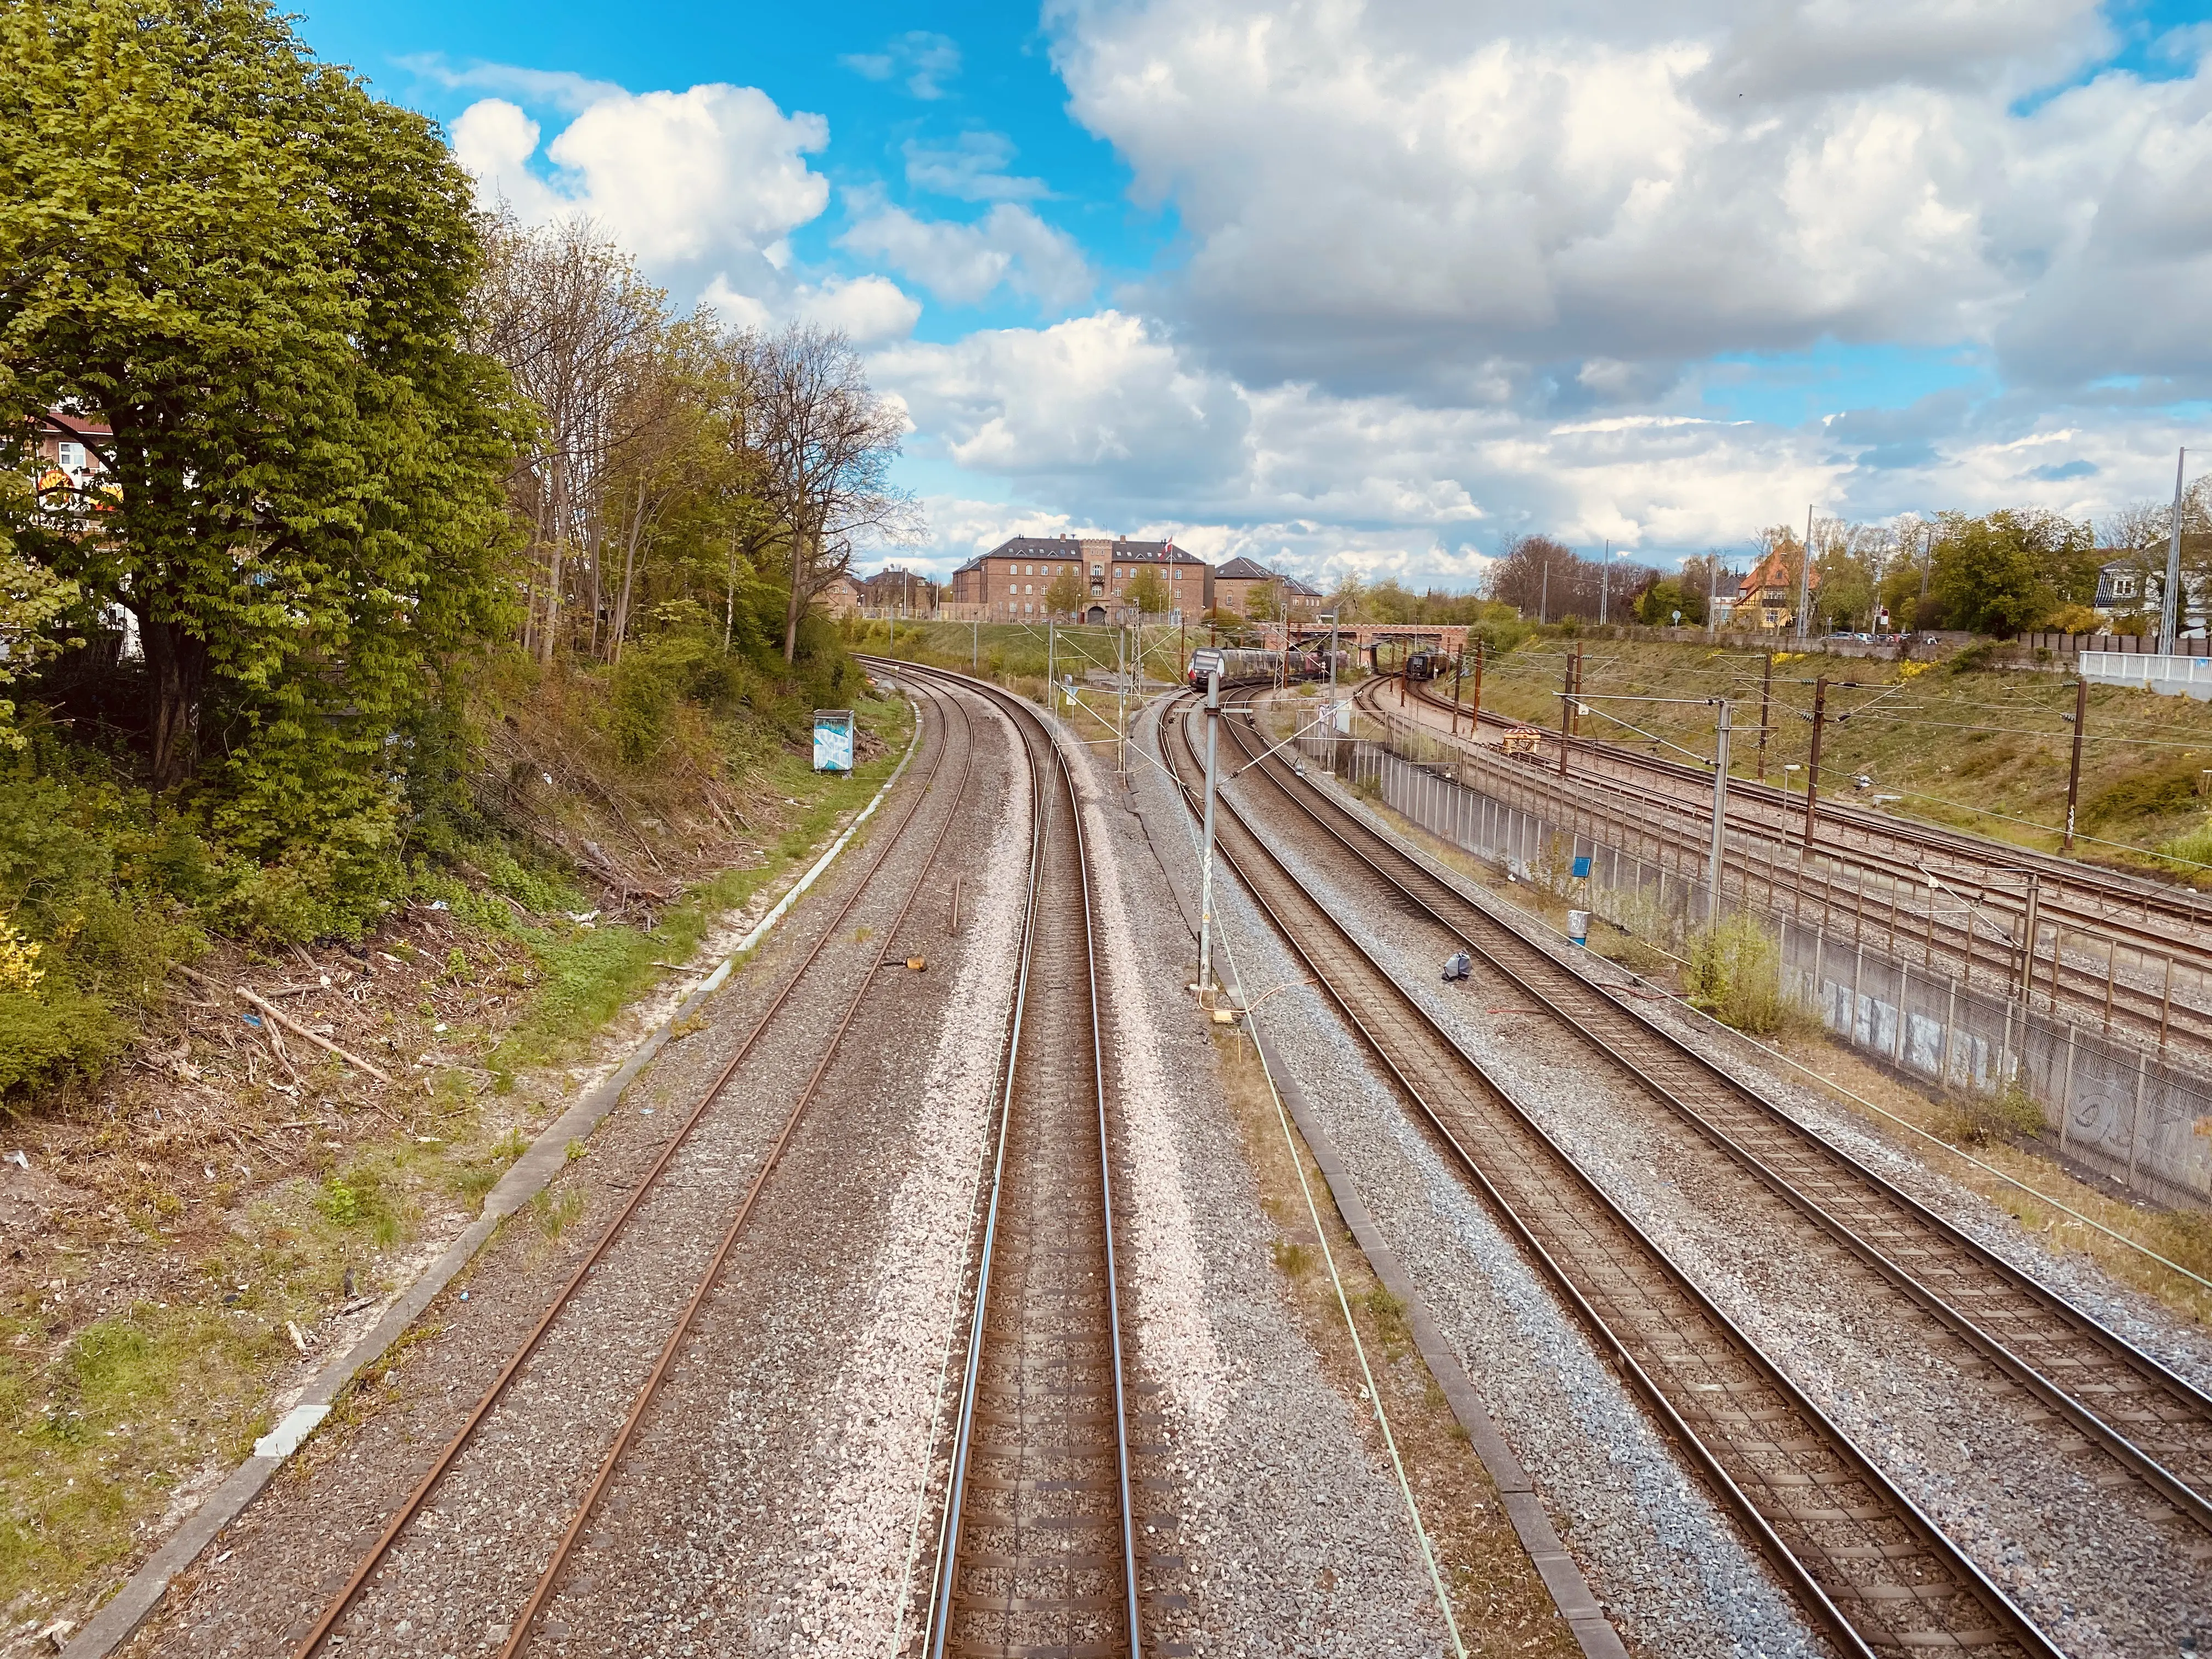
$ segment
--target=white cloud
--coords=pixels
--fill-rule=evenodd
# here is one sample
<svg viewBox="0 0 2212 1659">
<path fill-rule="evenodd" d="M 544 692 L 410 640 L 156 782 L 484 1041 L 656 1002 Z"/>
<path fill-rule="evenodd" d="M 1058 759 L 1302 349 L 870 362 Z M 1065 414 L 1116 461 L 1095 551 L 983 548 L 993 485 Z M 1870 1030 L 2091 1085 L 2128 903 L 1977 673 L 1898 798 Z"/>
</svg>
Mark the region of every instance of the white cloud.
<svg viewBox="0 0 2212 1659">
<path fill-rule="evenodd" d="M 1522 399 L 1602 358 L 1632 403 L 1671 379 L 1671 365 L 1722 351 L 1796 349 L 1822 340 L 1940 343 L 1996 340 L 2033 373 L 2081 379 L 2107 342 L 2067 331 L 2062 319 L 2095 304 L 2119 355 L 2182 360 L 2209 386 L 2203 240 L 2147 263 L 2101 258 L 2115 216 L 2139 192 L 2145 223 L 2203 222 L 2207 78 L 2148 84 L 2120 74 L 2046 100 L 2037 91 L 2075 74 L 2110 42 L 2094 0 L 1784 0 L 1651 9 L 1589 3 L 1539 10 L 1401 1 L 1147 0 L 1112 7 L 1073 3 L 1057 14 L 1056 53 L 1078 119 L 1115 144 L 1133 170 L 1139 199 L 1170 204 L 1192 246 L 1187 266 L 1141 296 L 1252 382 L 1316 379 L 1346 391 L 1404 386 L 1439 399 L 1473 401 L 1502 385 Z"/>
<path fill-rule="evenodd" d="M 911 187 L 963 200 L 985 201 L 1032 199 L 1049 193 L 1042 179 L 1009 175 L 1007 168 L 1017 152 L 1012 140 L 996 132 L 972 131 L 962 133 L 948 145 L 908 140 L 904 146 L 906 178 Z"/>
<path fill-rule="evenodd" d="M 1079 303 L 1089 295 L 1093 283 L 1088 264 L 1073 240 L 1025 208 L 1001 201 L 975 224 L 922 219 L 896 206 L 864 204 L 863 215 L 840 240 L 842 246 L 861 255 L 884 260 L 948 304 L 978 305 L 1003 285 L 1045 306 L 1059 307 Z"/>
<path fill-rule="evenodd" d="M 823 118 L 803 112 L 787 116 L 757 88 L 703 83 L 682 92 L 611 93 L 591 103 L 544 148 L 553 169 L 550 180 L 532 170 L 540 130 L 519 107 L 501 99 L 472 104 L 452 125 L 455 155 L 477 175 L 483 195 L 505 197 L 526 220 L 574 212 L 590 216 L 662 280 L 700 283 L 718 274 L 742 292 L 761 286 L 787 233 L 819 216 L 828 201 L 828 184 L 805 160 L 829 142 Z"/>
<path fill-rule="evenodd" d="M 450 89 L 472 89 L 506 94 L 575 113 L 601 100 L 626 95 L 620 86 L 564 70 L 540 70 L 516 65 L 480 63 L 457 69 L 448 64 L 441 54 L 429 53 L 399 58 L 400 66 Z"/>
<path fill-rule="evenodd" d="M 858 345 L 867 346 L 909 336 L 921 313 L 921 305 L 885 277 L 871 274 L 851 279 L 830 278 L 818 287 L 802 286 L 793 295 L 788 307 L 798 318 L 842 331 Z"/>
<path fill-rule="evenodd" d="M 945 82 L 958 74 L 962 60 L 957 46 L 945 36 L 927 31 L 909 31 L 892 40 L 881 52 L 846 54 L 838 58 L 839 64 L 871 81 L 887 82 L 896 75 L 904 74 L 908 94 L 920 100 L 933 100 L 946 96 Z"/>
</svg>

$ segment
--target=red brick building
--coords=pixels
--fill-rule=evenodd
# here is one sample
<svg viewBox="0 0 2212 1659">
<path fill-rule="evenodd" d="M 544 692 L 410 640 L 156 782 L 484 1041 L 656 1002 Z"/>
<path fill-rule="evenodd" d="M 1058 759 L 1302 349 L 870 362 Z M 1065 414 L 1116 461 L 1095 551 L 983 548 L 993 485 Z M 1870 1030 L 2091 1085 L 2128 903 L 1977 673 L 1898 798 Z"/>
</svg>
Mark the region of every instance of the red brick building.
<svg viewBox="0 0 2212 1659">
<path fill-rule="evenodd" d="M 1153 570 L 1168 596 L 1169 613 L 1194 619 L 1212 604 L 1213 567 L 1171 543 L 1065 537 L 1015 537 L 957 568 L 940 604 L 939 617 L 948 620 L 1107 622 L 1119 619 L 1127 584 L 1142 570 Z M 1064 573 L 1073 573 L 1082 590 L 1082 604 L 1075 611 L 1051 612 L 1044 597 L 1055 578 Z"/>
</svg>

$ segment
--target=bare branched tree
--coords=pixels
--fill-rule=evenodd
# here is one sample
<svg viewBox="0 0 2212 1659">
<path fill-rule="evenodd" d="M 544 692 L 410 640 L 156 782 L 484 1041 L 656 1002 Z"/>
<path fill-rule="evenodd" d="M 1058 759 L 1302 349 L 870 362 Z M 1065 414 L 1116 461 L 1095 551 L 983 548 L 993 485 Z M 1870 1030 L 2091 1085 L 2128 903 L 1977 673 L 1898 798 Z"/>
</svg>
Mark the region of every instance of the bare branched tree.
<svg viewBox="0 0 2212 1659">
<path fill-rule="evenodd" d="M 918 519 L 911 497 L 892 486 L 888 474 L 906 426 L 902 411 L 869 387 L 860 356 L 843 334 L 809 325 L 795 325 L 762 344 L 753 447 L 762 457 L 767 485 L 787 536 L 788 590 L 784 646 L 787 663 L 795 656 L 799 621 L 811 599 L 848 569 L 855 540 L 907 541 L 917 532 Z"/>
</svg>

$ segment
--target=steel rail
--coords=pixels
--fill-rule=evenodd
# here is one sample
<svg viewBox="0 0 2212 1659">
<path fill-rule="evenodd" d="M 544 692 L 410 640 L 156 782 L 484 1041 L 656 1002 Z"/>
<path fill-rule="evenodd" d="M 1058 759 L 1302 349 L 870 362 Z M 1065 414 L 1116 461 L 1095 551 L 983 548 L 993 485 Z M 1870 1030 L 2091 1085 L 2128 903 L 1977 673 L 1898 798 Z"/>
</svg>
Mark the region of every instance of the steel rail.
<svg viewBox="0 0 2212 1659">
<path fill-rule="evenodd" d="M 1261 909 L 1450 1152 L 1451 1157 L 1621 1370 L 1812 1618 L 1850 1654 L 1894 1658 L 1936 1645 L 1978 1644 L 1990 1652 L 2057 1659 L 2058 1651 L 1938 1527 L 1806 1397 L 1549 1135 L 1502 1083 L 1438 1024 L 1290 870 L 1233 800 L 1217 819 L 1218 848 Z M 1650 1357 L 1668 1367 L 1694 1360 L 1714 1382 L 1690 1384 L 1680 1404 L 1595 1303 L 1602 1298 L 1626 1317 L 1638 1312 L 1623 1297 L 1641 1297 L 1642 1316 L 1628 1325 Z M 1455 1125 L 1450 1109 L 1413 1074 L 1426 1066 L 1437 1079 L 1474 1079 L 1473 1104 L 1495 1108 L 1488 1121 Z M 1172 710 L 1161 726 L 1163 754 L 1190 804 L 1195 744 Z M 1990 1623 L 1970 1629 L 1899 1629 L 1904 1607 L 1956 1609 L 1962 1601 Z M 1696 1400 L 1701 1387 L 1729 1395 L 1761 1395 L 1779 1409 L 1714 1412 Z M 1577 1249 L 1577 1230 L 1607 1265 L 1585 1267 L 1588 1287 L 1560 1254 Z M 1759 1492 L 1755 1497 L 1689 1419 L 1705 1421 Z M 1760 1457 L 1800 1461 L 1811 1449 L 1841 1473 L 1824 1476 L 1820 1467 L 1770 1468 Z M 1884 1543 L 1869 1530 L 1876 1522 L 1903 1530 L 1905 1541 Z M 1850 1544 L 1825 1542 L 1819 1528 L 1849 1527 Z M 1781 1536 L 1786 1526 L 1817 1559 L 1817 1565 Z M 1728 1381 L 1720 1359 L 1750 1374 L 1748 1381 Z M 1792 1431 L 1787 1416 L 1811 1439 L 1754 1438 Z M 1509 1197 L 1499 1182 L 1514 1182 L 1530 1213 Z M 1662 1340 L 1707 1352 L 1669 1355 Z M 1167 726 L 1173 725 L 1181 756 L 1168 753 Z M 1863 1609 L 1856 1620 L 1840 1609 L 1839 1599 Z M 1387 1018 L 1402 1036 L 1396 1042 L 1379 1025 Z M 1804 1508 L 1808 1497 L 1845 1508 Z M 1937 1575 L 1936 1583 L 1914 1582 L 1918 1570 Z M 1849 1508 L 1853 1488 L 1869 1503 Z M 1504 1161 L 1520 1159 L 1520 1181 Z M 1741 1430 L 1721 1431 L 1732 1416 Z"/>
<path fill-rule="evenodd" d="M 1284 801 L 1380 881 L 1480 957 L 1521 994 L 1536 1002 L 1603 1065 L 1625 1072 L 1675 1115 L 1931 1315 L 2201 1526 L 2212 1531 L 2212 1399 L 1804 1125 L 1626 999 L 1561 963 L 1395 846 L 1341 804 L 1271 762 L 1254 767 Z M 1972 1317 L 1909 1261 L 1929 1258 L 1984 1309 L 1984 1318 Z M 2163 1443 L 2163 1455 L 2140 1444 L 2127 1422 L 2148 1424 Z M 1231 738 L 1247 755 L 1254 750 L 1248 722 L 1231 722 Z M 2015 1325 L 2011 1344 L 1989 1328 L 1992 1314 Z M 1850 1203 L 1859 1206 L 1857 1226 L 1838 1213 Z M 1832 1189 L 1826 1202 L 1808 1189 L 1823 1182 Z M 1887 1249 L 1869 1235 L 1877 1229 L 1887 1234 Z M 1992 1290 L 2012 1305 L 1989 1306 Z M 2031 1328 L 2037 1320 L 2056 1328 L 2046 1334 Z"/>
<path fill-rule="evenodd" d="M 1867 842 L 1880 839 L 1943 853 L 1986 869 L 2027 866 L 2086 898 L 2150 911 L 2197 931 L 2198 939 L 2178 940 L 2102 909 L 2065 910 L 2081 921 L 2120 933 L 2160 952 L 2176 948 L 2212 967 L 2212 915 L 2188 889 L 2149 881 L 2026 847 L 1871 813 L 1841 798 L 1822 799 L 1820 821 L 1843 826 Z M 1580 735 L 1571 739 L 1571 748 L 1610 765 L 1710 791 L 1710 774 L 1682 762 L 1638 754 L 1626 746 Z M 1771 784 L 1734 777 L 1730 786 L 1732 805 L 1759 808 L 1784 830 L 1803 811 L 1803 799 Z M 1450 710 L 1452 700 L 1416 682 L 1413 695 L 1432 707 Z M 1530 724 L 1485 708 L 1478 716 L 1483 723 L 1516 726 Z M 2045 905 L 2068 906 L 2063 895 L 2045 889 Z M 1869 845 L 1856 854 L 1870 861 L 1881 856 Z M 1556 743 L 1558 733 L 1547 732 L 1547 739 Z M 1692 805 L 1687 795 L 1670 798 Z"/>
<path fill-rule="evenodd" d="M 2161 1046 L 2182 1036 L 2201 1042 L 2212 1038 L 2212 1009 L 2172 997 L 2168 991 L 2065 961 L 2063 935 L 2093 935 L 2135 951 L 2172 956 L 2179 964 L 2204 951 L 2106 913 L 2071 906 L 2057 890 L 2045 889 L 2039 917 L 2054 929 L 2052 971 L 2060 996 L 2075 1004 L 2080 1024 L 2118 1018 L 2142 1036 L 2162 1031 Z M 1711 780 L 1684 767 L 1679 771 L 1706 791 L 1703 817 L 1698 800 L 1615 775 L 1579 775 L 1626 801 L 1661 809 L 1682 822 L 1679 830 L 1660 830 L 1674 844 L 1702 851 L 1710 818 Z M 1961 924 L 1930 907 L 1899 908 L 1896 919 L 1911 925 L 1899 934 L 1964 961 L 1972 957 L 1972 918 Z M 1867 847 L 1847 847 L 1832 841 L 1815 853 L 1858 866 L 1909 889 L 1923 889 L 1927 877 L 1920 864 Z M 1738 835 L 1771 842 L 1778 851 L 1804 850 L 1790 824 L 1742 811 L 1745 780 L 1730 779 L 1730 826 Z M 1602 763 L 1634 772 L 1639 768 L 1674 775 L 1676 763 L 1638 757 L 1609 748 L 1596 751 Z M 1999 890 L 1978 894 L 1985 908 L 2016 920 L 2023 914 L 2018 895 Z M 1788 891 L 1818 896 L 1813 872 L 1800 866 L 1784 884 Z M 1358 694 L 1367 712 L 1388 723 L 1401 718 L 1371 706 L 1376 695 L 1370 686 Z M 1450 704 L 1417 684 L 1413 697 L 1432 708 L 1449 709 Z M 2017 940 L 1990 941 L 1998 959 L 2025 948 Z M 1985 878 L 1984 873 L 1951 872 L 1958 880 L 1979 883 Z M 1933 841 L 1924 844 L 1954 853 L 1957 848 Z M 1787 874 L 1775 860 L 1769 858 L 1769 871 Z M 1586 750 L 1595 740 L 1578 738 L 1575 744 Z M 1744 866 L 1745 891 L 1749 894 L 1752 872 Z M 2108 988 L 2112 996 L 2109 1012 L 2103 1006 Z M 1854 910 L 1861 921 L 1880 919 Z M 2191 971 L 2212 966 L 2210 957 Z M 1840 815 L 1828 811 L 1824 823 Z"/>
<path fill-rule="evenodd" d="M 994 685 L 943 669 L 921 671 L 987 696 L 1003 709 L 1024 733 L 1032 771 L 1032 842 L 1023 933 L 1006 1063 L 1000 1075 L 999 1124 L 957 1422 L 952 1445 L 940 1552 L 926 1626 L 929 1659 L 942 1659 L 947 1650 L 958 1579 L 960 1547 L 988 1331 L 991 1288 L 1005 1190 L 1006 1139 L 1012 1121 L 1048 851 L 1048 793 L 1062 797 L 1067 817 L 1081 908 L 1090 1048 L 1102 1206 L 1100 1235 L 1103 1263 L 1123 1588 L 1122 1604 L 1130 1659 L 1142 1659 L 1143 1648 L 1130 1472 L 1128 1419 L 1115 1254 L 1107 1078 L 1103 1053 L 1090 854 L 1079 797 L 1064 752 L 1047 723 L 1025 702 Z M 1049 766 L 1039 763 L 1039 747 L 1049 753 Z"/>
<path fill-rule="evenodd" d="M 310 1659 L 325 1640 L 562 1313 L 589 1273 L 620 1236 L 665 1171 L 796 990 L 911 827 L 942 770 L 951 728 L 942 712 L 957 702 L 931 690 L 944 732 L 926 775 L 915 781 L 896 828 L 878 842 L 876 855 L 826 927 L 646 1171 L 591 1248 L 556 1293 L 523 1341 L 515 1348 L 344 1583 L 292 1650 L 295 1659 Z M 945 826 L 955 817 L 966 779 L 963 770 L 963 789 L 953 793 Z M 925 871 L 945 833 L 941 826 Z M 519 1620 L 511 1627 L 511 1635 L 527 1627 Z"/>
</svg>

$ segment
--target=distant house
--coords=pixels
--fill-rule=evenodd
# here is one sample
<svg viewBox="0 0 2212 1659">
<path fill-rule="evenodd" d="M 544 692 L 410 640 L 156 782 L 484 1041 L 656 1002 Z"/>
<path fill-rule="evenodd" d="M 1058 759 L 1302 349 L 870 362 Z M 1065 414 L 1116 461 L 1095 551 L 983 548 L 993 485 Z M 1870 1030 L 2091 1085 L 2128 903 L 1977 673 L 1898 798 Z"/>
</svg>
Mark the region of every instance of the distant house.
<svg viewBox="0 0 2212 1659">
<path fill-rule="evenodd" d="M 1797 599 L 1800 562 L 1795 544 L 1771 551 L 1742 578 L 1729 612 L 1731 621 L 1772 631 L 1790 625 L 1794 620 Z M 1809 574 L 1810 589 L 1816 592 L 1821 582 L 1817 565 Z"/>
<path fill-rule="evenodd" d="M 2106 615 L 2162 606 L 2163 568 L 2154 567 L 2148 554 L 2129 552 L 2100 565 L 2094 608 Z"/>
<path fill-rule="evenodd" d="M 1276 590 L 1282 608 L 1292 618 L 1320 612 L 1325 601 L 1323 594 L 1297 577 L 1276 572 L 1248 557 L 1239 556 L 1220 566 L 1215 574 L 1215 605 L 1219 609 L 1249 616 L 1254 595 L 1263 590 Z"/>
<path fill-rule="evenodd" d="M 856 617 L 861 614 L 863 592 L 860 583 L 848 574 L 841 574 L 816 595 L 814 602 L 825 614 L 833 618 Z"/>
<path fill-rule="evenodd" d="M 925 575 L 894 564 L 860 580 L 861 605 L 868 617 L 927 619 L 935 615 L 940 591 L 939 584 Z"/>
</svg>

